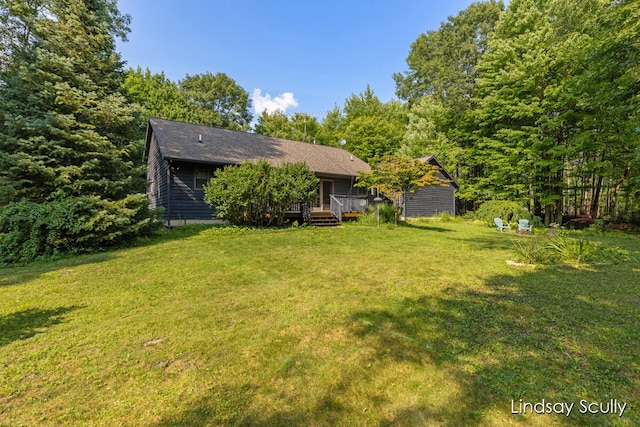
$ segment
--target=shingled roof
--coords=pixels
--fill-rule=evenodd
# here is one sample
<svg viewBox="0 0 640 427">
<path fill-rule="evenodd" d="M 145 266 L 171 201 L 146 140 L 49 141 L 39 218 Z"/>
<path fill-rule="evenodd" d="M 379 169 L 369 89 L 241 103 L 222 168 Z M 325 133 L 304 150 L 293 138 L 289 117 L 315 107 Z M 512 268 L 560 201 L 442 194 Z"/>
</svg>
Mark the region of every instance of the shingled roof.
<svg viewBox="0 0 640 427">
<path fill-rule="evenodd" d="M 163 158 L 169 160 L 173 160 L 215 164 L 240 164 L 246 161 L 257 161 L 263 158 L 275 165 L 285 162 L 304 162 L 314 172 L 318 174 L 337 176 L 355 176 L 360 172 L 369 172 L 370 168 L 367 163 L 340 148 L 288 140 L 249 133 L 150 117 L 148 125 L 145 155 L 148 155 L 152 135 L 154 135 Z"/>
<path fill-rule="evenodd" d="M 460 186 L 453 176 L 445 169 L 435 156 L 432 155 L 417 159 L 423 162 L 427 162 L 435 166 L 439 167 L 441 174 L 458 190 Z"/>
</svg>

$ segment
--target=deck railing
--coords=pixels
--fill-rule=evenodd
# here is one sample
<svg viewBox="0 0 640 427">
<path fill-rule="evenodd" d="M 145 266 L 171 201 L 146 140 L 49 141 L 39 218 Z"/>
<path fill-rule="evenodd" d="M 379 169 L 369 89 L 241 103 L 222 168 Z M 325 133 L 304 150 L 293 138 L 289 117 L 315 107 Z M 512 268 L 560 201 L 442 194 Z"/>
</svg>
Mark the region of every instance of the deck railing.
<svg viewBox="0 0 640 427">
<path fill-rule="evenodd" d="M 342 216 L 344 205 L 335 195 L 330 195 L 330 208 L 331 214 L 337 218 L 339 222 L 342 222 Z"/>
<path fill-rule="evenodd" d="M 368 197 L 366 196 L 331 195 L 330 196 L 330 209 L 332 214 L 342 223 L 342 217 L 344 213 L 354 213 L 365 212 L 368 207 Z"/>
</svg>

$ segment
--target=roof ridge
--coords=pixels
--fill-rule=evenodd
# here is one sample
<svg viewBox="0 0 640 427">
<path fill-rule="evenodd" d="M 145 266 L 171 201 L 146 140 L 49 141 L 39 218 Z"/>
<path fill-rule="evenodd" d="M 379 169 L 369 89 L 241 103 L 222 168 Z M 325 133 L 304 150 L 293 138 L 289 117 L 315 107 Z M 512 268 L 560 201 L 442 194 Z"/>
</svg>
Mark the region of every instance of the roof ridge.
<svg viewBox="0 0 640 427">
<path fill-rule="evenodd" d="M 231 132 L 259 137 L 272 140 L 281 141 L 292 143 L 306 144 L 314 146 L 323 147 L 327 147 L 333 149 L 348 151 L 343 148 L 330 145 L 320 144 L 283 138 L 260 134 L 252 132 L 231 129 L 215 126 L 192 123 L 173 119 L 168 119 L 152 116 L 148 118 L 150 121 L 153 119 L 165 121 L 192 126 L 197 126 L 212 129 Z"/>
</svg>

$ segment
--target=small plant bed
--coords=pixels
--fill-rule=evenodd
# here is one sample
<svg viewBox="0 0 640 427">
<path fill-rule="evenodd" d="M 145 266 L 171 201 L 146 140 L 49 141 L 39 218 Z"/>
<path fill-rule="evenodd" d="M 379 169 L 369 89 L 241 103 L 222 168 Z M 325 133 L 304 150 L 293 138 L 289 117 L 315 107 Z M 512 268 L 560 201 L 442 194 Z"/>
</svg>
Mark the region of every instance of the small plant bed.
<svg viewBox="0 0 640 427">
<path fill-rule="evenodd" d="M 577 237 L 571 237 L 565 230 L 555 235 L 539 237 L 528 239 L 512 239 L 516 260 L 507 260 L 507 264 L 520 266 L 547 265 L 566 266 L 616 264 L 624 262 L 638 262 L 629 251 L 601 242 L 596 242 L 583 236 Z"/>
</svg>

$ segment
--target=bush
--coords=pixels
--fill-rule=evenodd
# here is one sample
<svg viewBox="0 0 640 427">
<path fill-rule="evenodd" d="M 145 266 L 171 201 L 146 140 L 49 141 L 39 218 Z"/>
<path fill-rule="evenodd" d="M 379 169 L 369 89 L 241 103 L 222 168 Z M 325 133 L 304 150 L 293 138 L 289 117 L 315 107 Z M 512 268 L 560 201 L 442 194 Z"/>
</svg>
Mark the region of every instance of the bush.
<svg viewBox="0 0 640 427">
<path fill-rule="evenodd" d="M 610 215 L 606 215 L 600 218 L 596 218 L 589 228 L 598 232 L 603 233 L 607 230 L 608 225 L 612 222 L 612 218 Z"/>
<path fill-rule="evenodd" d="M 544 224 L 542 219 L 540 216 L 536 216 L 534 215 L 529 219 L 530 225 L 531 225 L 535 228 L 539 228 L 544 226 Z M 525 219 L 527 218 L 522 218 Z"/>
<path fill-rule="evenodd" d="M 531 219 L 530 213 L 523 207 L 519 203 L 511 201 L 501 201 L 495 200 L 493 201 L 488 201 L 483 203 L 476 212 L 475 217 L 479 220 L 483 221 L 492 226 L 494 225 L 494 218 L 501 218 L 505 223 L 512 222 L 516 222 L 520 219 Z"/>
<path fill-rule="evenodd" d="M 37 258 L 59 254 L 73 254 L 89 252 L 102 248 L 114 246 L 128 239 L 149 234 L 159 225 L 148 209 L 148 201 L 144 195 L 137 194 L 118 201 L 103 200 L 96 196 L 84 196 L 42 203 L 25 201 L 9 204 L 0 210 L 0 259 L 5 263 L 10 263 L 30 261 Z"/>
<path fill-rule="evenodd" d="M 246 162 L 239 166 L 228 166 L 221 170 L 217 171 L 215 176 L 205 188 L 205 202 L 217 208 L 217 216 L 235 225 L 265 226 L 282 225 L 285 221 L 285 214 L 294 202 L 305 203 L 314 201 L 317 197 L 318 179 L 304 163 L 285 163 L 279 167 L 272 166 L 265 159 L 255 163 Z"/>
</svg>

